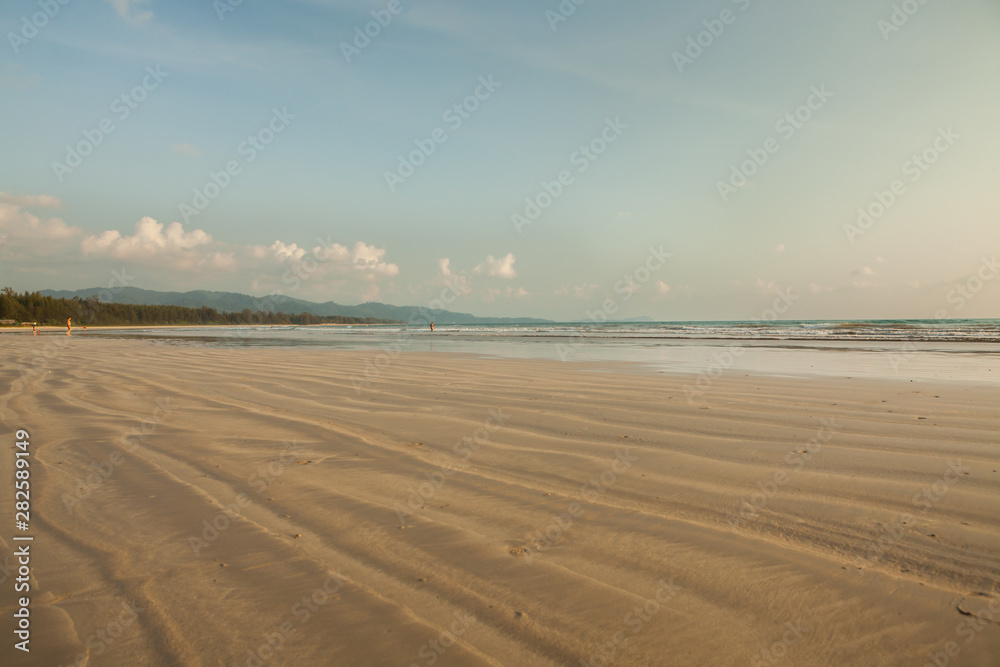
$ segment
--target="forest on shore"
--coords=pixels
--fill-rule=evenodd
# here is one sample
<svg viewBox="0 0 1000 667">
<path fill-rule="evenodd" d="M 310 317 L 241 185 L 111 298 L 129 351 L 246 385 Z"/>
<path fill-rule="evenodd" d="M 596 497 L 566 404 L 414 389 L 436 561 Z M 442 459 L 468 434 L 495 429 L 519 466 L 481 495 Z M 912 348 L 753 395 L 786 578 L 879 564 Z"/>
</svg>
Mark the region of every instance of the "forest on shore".
<svg viewBox="0 0 1000 667">
<path fill-rule="evenodd" d="M 209 307 L 192 308 L 170 305 L 146 305 L 102 302 L 98 297 L 64 299 L 28 292 L 18 293 L 6 286 L 0 293 L 0 320 L 11 320 L 16 323 L 35 323 L 39 325 L 65 325 L 68 318 L 72 318 L 74 325 L 105 326 L 210 325 L 255 325 L 388 324 L 396 322 L 372 318 L 337 316 L 318 316 L 307 313 L 294 314 L 246 309 L 240 312 L 221 312 Z"/>
</svg>

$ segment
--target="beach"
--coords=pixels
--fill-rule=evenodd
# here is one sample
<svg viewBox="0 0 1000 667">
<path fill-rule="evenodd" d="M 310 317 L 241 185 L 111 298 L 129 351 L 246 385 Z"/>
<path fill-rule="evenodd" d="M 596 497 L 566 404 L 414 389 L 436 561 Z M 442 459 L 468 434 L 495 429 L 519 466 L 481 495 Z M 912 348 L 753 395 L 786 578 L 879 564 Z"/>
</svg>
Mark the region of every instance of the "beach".
<svg viewBox="0 0 1000 667">
<path fill-rule="evenodd" d="M 449 352 L 180 345 L 155 340 L 51 334 L 2 336 L 0 416 L 6 428 L 0 474 L 13 478 L 16 430 L 31 434 L 31 654 L 14 651 L 8 639 L 0 650 L 6 664 L 87 665 L 995 665 L 1000 654 L 1000 388 L 995 383 L 921 378 L 836 375 L 785 377 L 723 367 L 699 385 L 697 373 L 665 373 L 626 362 L 495 357 Z M 2 558 L 15 559 L 13 492 L 3 496 Z M 15 599 L 4 592 L 2 634 L 11 638 Z"/>
</svg>

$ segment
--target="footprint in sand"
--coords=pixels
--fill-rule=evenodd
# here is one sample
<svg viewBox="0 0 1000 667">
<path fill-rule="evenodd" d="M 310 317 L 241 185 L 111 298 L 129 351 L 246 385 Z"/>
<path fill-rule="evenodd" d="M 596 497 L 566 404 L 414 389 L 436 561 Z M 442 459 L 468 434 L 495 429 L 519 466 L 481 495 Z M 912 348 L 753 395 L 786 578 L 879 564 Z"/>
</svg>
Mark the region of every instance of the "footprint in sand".
<svg viewBox="0 0 1000 667">
<path fill-rule="evenodd" d="M 957 610 L 962 614 L 968 616 L 975 616 L 980 620 L 1000 625 L 1000 597 L 981 592 L 975 592 L 959 599 L 956 605 Z"/>
</svg>

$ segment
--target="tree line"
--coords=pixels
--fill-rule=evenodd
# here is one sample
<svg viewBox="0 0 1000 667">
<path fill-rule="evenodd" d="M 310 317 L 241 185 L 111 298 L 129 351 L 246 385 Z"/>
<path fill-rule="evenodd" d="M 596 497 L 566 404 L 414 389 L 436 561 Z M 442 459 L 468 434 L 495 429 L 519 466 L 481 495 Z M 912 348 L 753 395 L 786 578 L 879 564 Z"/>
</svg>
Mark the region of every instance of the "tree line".
<svg viewBox="0 0 1000 667">
<path fill-rule="evenodd" d="M 37 292 L 16 293 L 11 287 L 5 287 L 0 293 L 0 320 L 12 320 L 19 323 L 36 323 L 40 325 L 65 325 L 67 318 L 73 318 L 73 324 L 92 326 L 105 326 L 208 325 L 306 325 L 329 324 L 386 324 L 395 322 L 368 317 L 318 316 L 307 313 L 291 314 L 245 309 L 240 312 L 221 312 L 206 306 L 195 308 L 170 305 L 146 305 L 103 302 L 96 296 L 69 299 L 44 296 Z"/>
</svg>

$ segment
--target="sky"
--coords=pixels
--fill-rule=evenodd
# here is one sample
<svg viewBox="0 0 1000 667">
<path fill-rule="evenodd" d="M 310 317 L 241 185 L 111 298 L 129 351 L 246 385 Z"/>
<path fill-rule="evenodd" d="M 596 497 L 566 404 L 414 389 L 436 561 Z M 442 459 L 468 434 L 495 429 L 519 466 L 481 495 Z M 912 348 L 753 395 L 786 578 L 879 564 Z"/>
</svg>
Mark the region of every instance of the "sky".
<svg viewBox="0 0 1000 667">
<path fill-rule="evenodd" d="M 122 286 L 174 291 L 205 289 L 353 304 L 367 301 L 437 307 L 484 316 L 527 316 L 566 321 L 645 317 L 661 320 L 823 319 L 1000 317 L 1000 163 L 1000 4 L 993 0 L 846 0 L 835 3 L 752 0 L 602 2 L 598 0 L 459 2 L 455 0 L 7 0 L 0 9 L 0 280 L 18 291 Z"/>
</svg>

